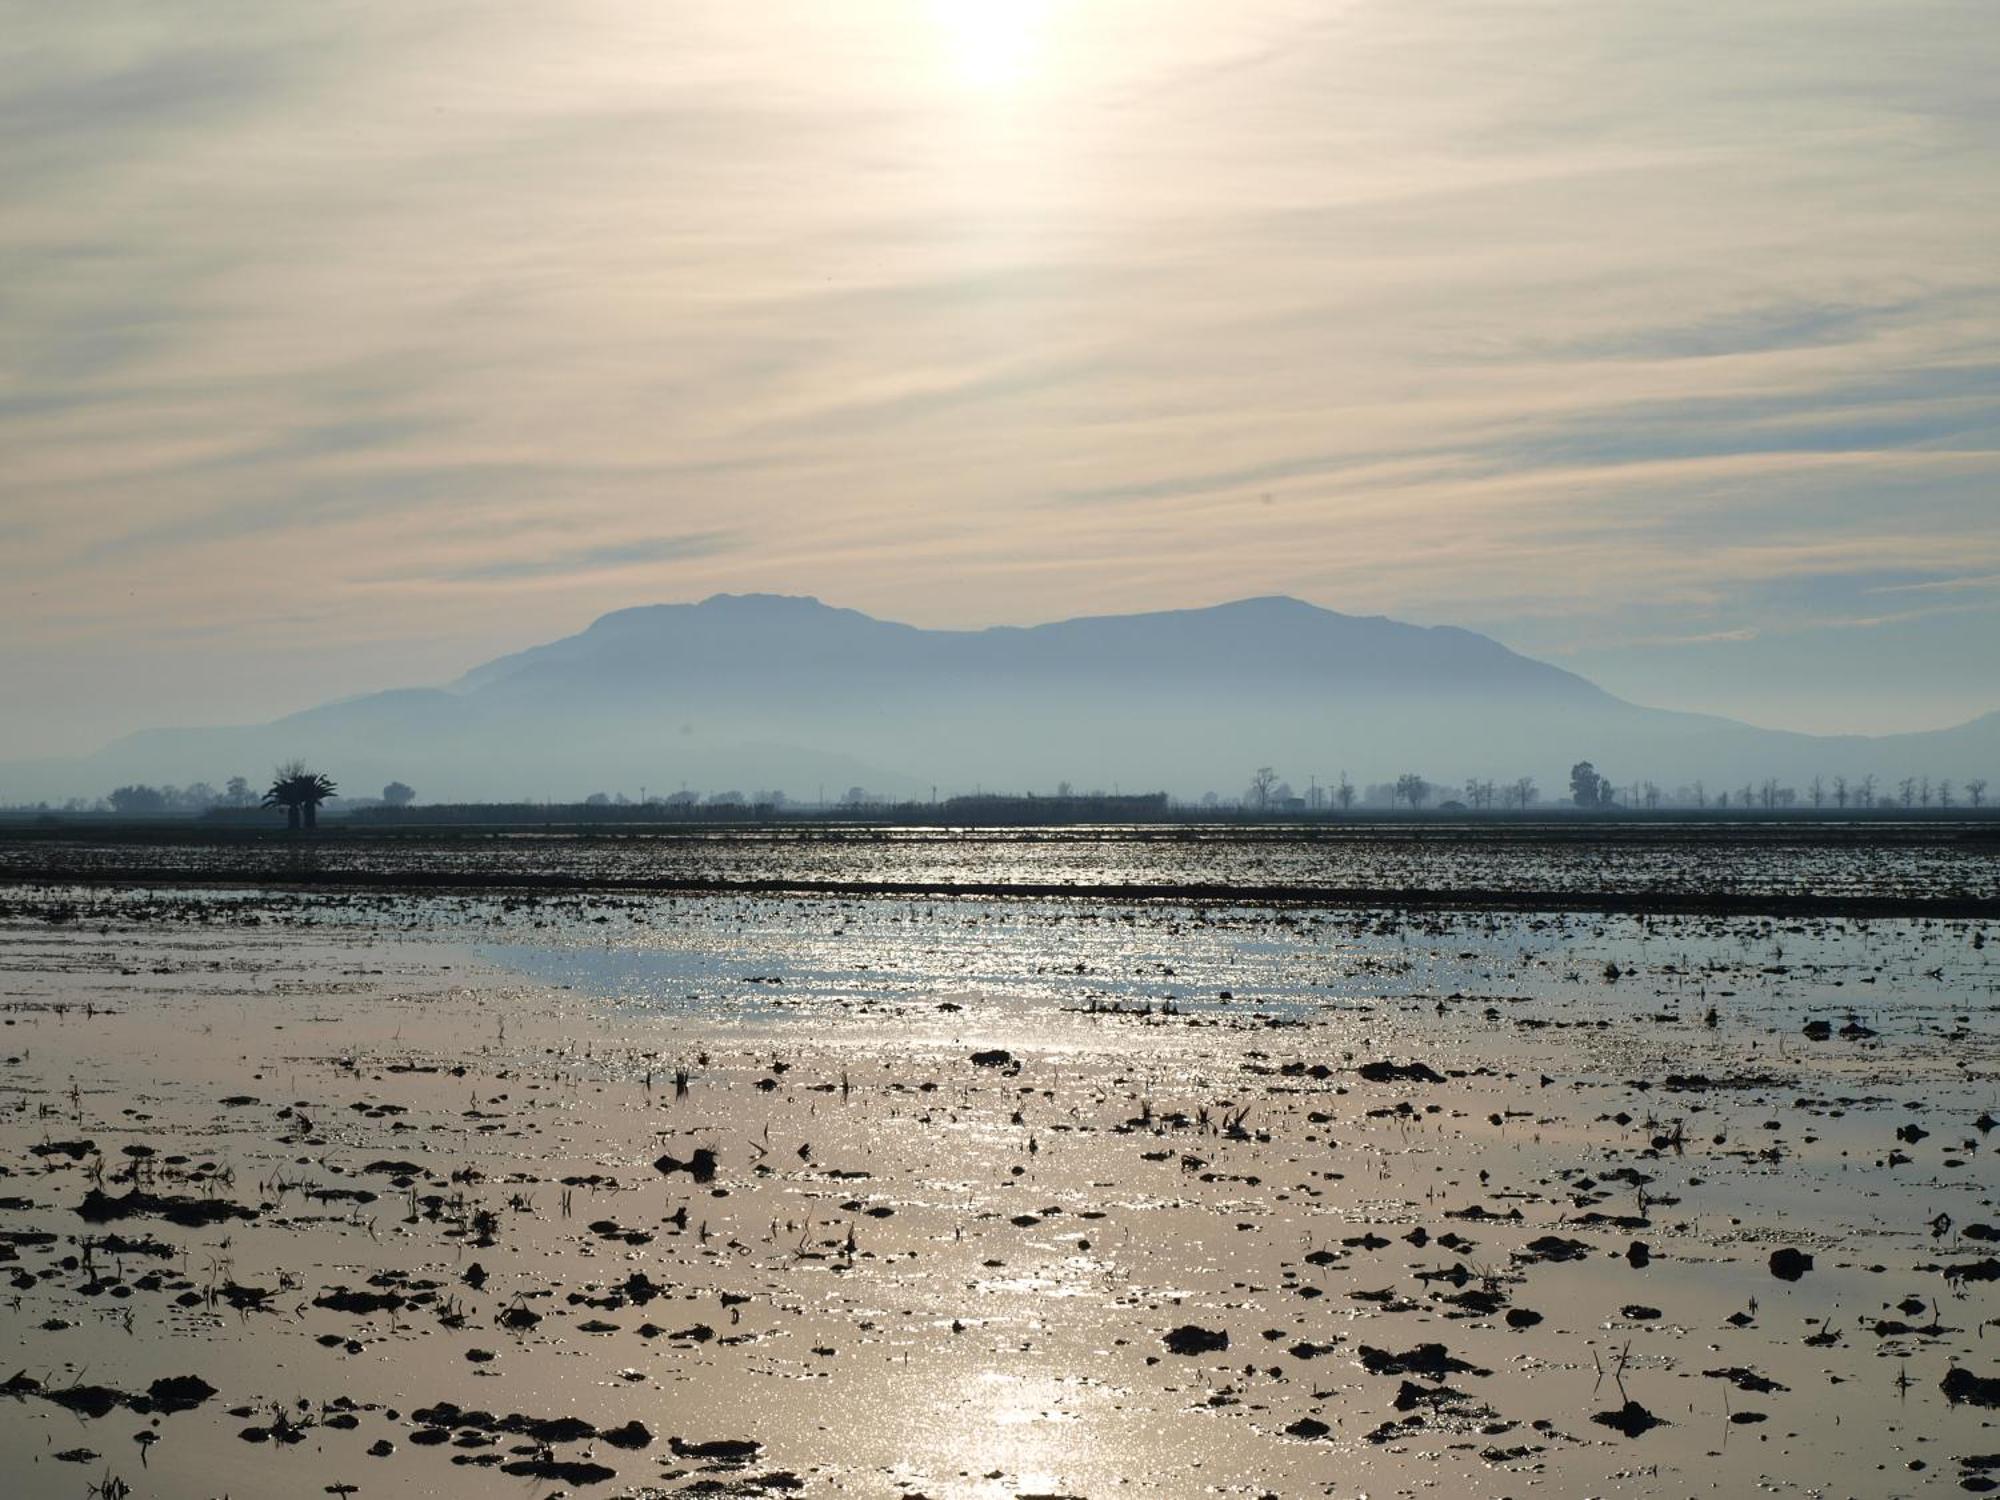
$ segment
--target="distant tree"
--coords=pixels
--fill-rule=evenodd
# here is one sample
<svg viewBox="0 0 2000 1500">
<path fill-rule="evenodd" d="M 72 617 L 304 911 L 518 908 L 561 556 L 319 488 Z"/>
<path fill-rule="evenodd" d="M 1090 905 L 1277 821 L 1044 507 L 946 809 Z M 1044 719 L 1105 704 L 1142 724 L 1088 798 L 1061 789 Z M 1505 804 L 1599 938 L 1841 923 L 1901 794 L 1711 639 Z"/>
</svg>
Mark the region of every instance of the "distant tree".
<svg viewBox="0 0 2000 1500">
<path fill-rule="evenodd" d="M 1863 808 L 1871 808 L 1875 805 L 1877 778 L 1873 773 L 1868 773 L 1861 778 L 1856 791 L 1856 805 Z"/>
<path fill-rule="evenodd" d="M 145 815 L 165 812 L 168 806 L 167 799 L 160 789 L 143 783 L 119 787 L 109 794 L 108 800 L 112 811 L 121 815 Z"/>
<path fill-rule="evenodd" d="M 1641 791 L 1644 806 L 1649 810 L 1658 810 L 1662 797 L 1661 789 L 1654 783 L 1646 780 L 1643 784 Z"/>
<path fill-rule="evenodd" d="M 239 809 L 249 807 L 255 799 L 251 788 L 246 778 L 236 774 L 228 779 L 225 789 L 225 795 L 229 806 Z"/>
<path fill-rule="evenodd" d="M 1395 784 L 1394 795 L 1409 806 L 1412 811 L 1420 811 L 1429 798 L 1433 788 L 1423 776 L 1414 772 L 1406 772 L 1399 776 Z"/>
<path fill-rule="evenodd" d="M 1351 810 L 1356 797 L 1356 789 L 1343 769 L 1333 795 L 1343 811 Z"/>
<path fill-rule="evenodd" d="M 587 795 L 584 801 L 584 805 L 590 807 L 607 807 L 611 805 L 611 797 L 607 792 L 598 791 Z"/>
<path fill-rule="evenodd" d="M 1954 806 L 1955 787 L 1951 779 L 1941 779 L 1938 784 L 1937 791 L 1938 803 L 1941 808 L 1948 808 Z"/>
<path fill-rule="evenodd" d="M 336 793 L 338 787 L 329 777 L 308 769 L 303 762 L 294 760 L 278 767 L 272 784 L 262 799 L 262 806 L 285 808 L 289 830 L 312 829 L 316 827 L 318 807 Z"/>
<path fill-rule="evenodd" d="M 1847 778 L 1842 775 L 1836 775 L 1833 779 L 1833 797 L 1836 807 L 1843 810 L 1847 807 L 1849 796 L 1849 790 Z"/>
<path fill-rule="evenodd" d="M 1983 801 L 1988 783 L 1985 778 L 1975 778 L 1967 780 L 1965 787 L 1967 797 L 1971 805 L 1975 808 L 1983 807 Z"/>
<path fill-rule="evenodd" d="M 1816 773 L 1809 784 L 1808 791 L 1812 807 L 1817 810 L 1824 806 L 1825 798 L 1825 790 L 1821 776 Z"/>
<path fill-rule="evenodd" d="M 1707 808 L 1707 796 L 1704 782 L 1698 779 L 1692 785 L 1691 792 L 1694 803 L 1697 808 Z"/>
<path fill-rule="evenodd" d="M 1726 810 L 1730 804 L 1730 794 L 1726 790 L 1718 793 L 1715 799 L 1715 806 L 1719 809 Z"/>
<path fill-rule="evenodd" d="M 381 795 L 383 802 L 392 807 L 400 808 L 409 806 L 414 800 L 416 795 L 412 787 L 399 781 L 392 781 L 383 787 Z"/>
<path fill-rule="evenodd" d="M 1586 760 L 1573 765 L 1569 779 L 1572 802 L 1580 809 L 1595 809 L 1608 803 L 1608 789 L 1605 780 L 1598 772 L 1592 763 Z"/>
<path fill-rule="evenodd" d="M 1277 775 L 1271 766 L 1258 766 L 1251 779 L 1250 788 L 1250 801 L 1260 811 L 1267 810 L 1273 789 L 1277 782 Z"/>
<path fill-rule="evenodd" d="M 1775 778 L 1766 778 L 1759 791 L 1761 802 L 1764 809 L 1769 810 L 1777 805 L 1779 793 L 1779 784 Z"/>
<path fill-rule="evenodd" d="M 1220 804 L 1220 797 L 1214 790 L 1204 791 L 1200 800 L 1200 805 L 1207 810 L 1215 810 Z"/>
<path fill-rule="evenodd" d="M 1926 808 L 1932 806 L 1933 796 L 1933 785 L 1930 776 L 1925 776 L 1920 779 L 1919 792 L 1919 797 L 1921 805 Z"/>
<path fill-rule="evenodd" d="M 1906 777 L 1898 785 L 1898 793 L 1902 806 L 1906 809 L 1912 807 L 1916 799 L 1916 779 L 1912 777 Z"/>
</svg>

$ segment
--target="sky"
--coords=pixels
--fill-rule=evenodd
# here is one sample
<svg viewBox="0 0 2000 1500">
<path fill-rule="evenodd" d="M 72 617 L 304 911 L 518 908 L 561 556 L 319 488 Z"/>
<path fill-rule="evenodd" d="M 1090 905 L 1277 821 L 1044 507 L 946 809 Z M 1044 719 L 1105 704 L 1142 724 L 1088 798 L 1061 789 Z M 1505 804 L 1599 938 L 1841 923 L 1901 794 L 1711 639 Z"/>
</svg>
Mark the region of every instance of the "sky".
<svg viewBox="0 0 2000 1500">
<path fill-rule="evenodd" d="M 0 5 L 0 758 L 79 752 L 138 727 L 258 721 L 356 691 L 440 681 L 620 607 L 747 590 L 798 593 L 925 626 L 973 627 L 1290 593 L 1328 608 L 1476 628 L 1637 700 L 1809 731 L 1939 727 L 2000 707 L 2000 35 L 1989 0 L 1724 4 L 957 0 L 726 3 Z"/>
</svg>

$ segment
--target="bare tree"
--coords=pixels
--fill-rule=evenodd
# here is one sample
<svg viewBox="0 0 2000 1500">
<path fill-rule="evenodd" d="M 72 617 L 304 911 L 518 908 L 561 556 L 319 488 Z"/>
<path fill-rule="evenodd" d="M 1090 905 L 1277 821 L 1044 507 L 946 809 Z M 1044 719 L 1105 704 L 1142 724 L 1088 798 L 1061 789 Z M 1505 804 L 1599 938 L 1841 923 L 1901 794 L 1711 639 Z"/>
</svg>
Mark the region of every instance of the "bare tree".
<svg viewBox="0 0 2000 1500">
<path fill-rule="evenodd" d="M 1395 796 L 1408 804 L 1412 811 L 1420 810 L 1428 799 L 1432 790 L 1431 784 L 1417 772 L 1406 772 L 1399 776 L 1395 786 Z"/>
<path fill-rule="evenodd" d="M 1705 809 L 1708 804 L 1705 783 L 1698 778 L 1692 785 L 1692 794 L 1696 807 Z"/>
<path fill-rule="evenodd" d="M 1252 777 L 1250 787 L 1252 800 L 1260 811 L 1267 810 L 1272 790 L 1278 780 L 1277 775 L 1272 767 L 1267 765 L 1258 767 Z"/>
<path fill-rule="evenodd" d="M 1972 778 L 1966 782 L 1965 789 L 1969 802 L 1975 809 L 1983 806 L 1983 800 L 1988 783 L 1985 778 Z"/>
<path fill-rule="evenodd" d="M 1954 806 L 1954 785 L 1950 779 L 1941 779 L 1937 787 L 1938 804 L 1945 809 Z"/>
<path fill-rule="evenodd" d="M 1343 769 L 1333 795 L 1343 811 L 1350 810 L 1355 800 L 1356 789 Z"/>
<path fill-rule="evenodd" d="M 1808 790 L 1812 807 L 1817 810 L 1824 806 L 1825 798 L 1825 792 L 1822 777 L 1816 773 L 1810 782 Z"/>
<path fill-rule="evenodd" d="M 1864 808 L 1871 808 L 1875 805 L 1877 778 L 1873 773 L 1868 773 L 1861 779 L 1856 792 L 1857 805 Z"/>
<path fill-rule="evenodd" d="M 1898 790 L 1901 803 L 1905 809 L 1912 807 L 1916 799 L 1916 779 L 1912 777 L 1906 777 L 1898 784 Z"/>
<path fill-rule="evenodd" d="M 1833 779 L 1833 797 L 1837 807 L 1844 810 L 1848 804 L 1849 792 L 1847 778 L 1841 775 L 1836 775 Z"/>
</svg>

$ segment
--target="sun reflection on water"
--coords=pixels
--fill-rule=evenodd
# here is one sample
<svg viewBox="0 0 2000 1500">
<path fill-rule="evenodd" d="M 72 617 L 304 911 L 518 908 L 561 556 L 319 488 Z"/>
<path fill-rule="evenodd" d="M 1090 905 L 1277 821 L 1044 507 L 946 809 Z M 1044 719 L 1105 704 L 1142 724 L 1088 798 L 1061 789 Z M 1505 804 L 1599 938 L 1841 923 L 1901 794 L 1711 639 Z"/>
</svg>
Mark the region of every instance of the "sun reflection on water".
<svg viewBox="0 0 2000 1500">
<path fill-rule="evenodd" d="M 965 1498 L 1086 1492 L 1089 1478 L 1115 1468 L 1086 1409 L 1101 1399 L 1102 1388 L 1086 1378 L 1047 1371 L 1020 1373 L 988 1368 L 939 1391 L 936 1402 L 926 1416 L 924 1442 L 910 1451 L 923 1454 L 925 1493 Z"/>
</svg>

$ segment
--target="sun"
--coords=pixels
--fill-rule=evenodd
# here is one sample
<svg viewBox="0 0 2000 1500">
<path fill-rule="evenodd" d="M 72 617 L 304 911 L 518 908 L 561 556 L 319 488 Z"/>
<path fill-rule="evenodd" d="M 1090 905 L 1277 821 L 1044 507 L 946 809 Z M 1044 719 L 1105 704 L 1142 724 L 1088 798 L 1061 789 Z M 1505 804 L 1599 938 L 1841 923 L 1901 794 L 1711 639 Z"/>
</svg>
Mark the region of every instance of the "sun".
<svg viewBox="0 0 2000 1500">
<path fill-rule="evenodd" d="M 929 9 L 947 64 L 960 86 L 970 91 L 994 93 L 1012 91 L 1033 80 L 1043 61 L 1043 46 L 1048 0 L 930 0 Z"/>
</svg>

